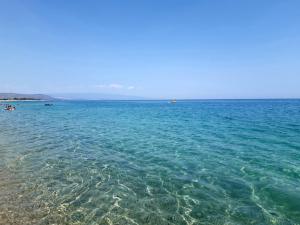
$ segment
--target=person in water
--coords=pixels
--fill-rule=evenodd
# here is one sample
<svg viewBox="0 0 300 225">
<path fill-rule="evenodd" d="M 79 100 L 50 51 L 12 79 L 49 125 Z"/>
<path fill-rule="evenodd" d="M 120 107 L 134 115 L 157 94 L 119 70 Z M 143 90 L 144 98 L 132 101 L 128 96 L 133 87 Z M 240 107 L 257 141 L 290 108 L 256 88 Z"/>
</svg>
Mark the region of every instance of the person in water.
<svg viewBox="0 0 300 225">
<path fill-rule="evenodd" d="M 5 108 L 5 110 L 12 111 L 16 109 L 15 107 L 11 105 L 7 105 Z"/>
</svg>

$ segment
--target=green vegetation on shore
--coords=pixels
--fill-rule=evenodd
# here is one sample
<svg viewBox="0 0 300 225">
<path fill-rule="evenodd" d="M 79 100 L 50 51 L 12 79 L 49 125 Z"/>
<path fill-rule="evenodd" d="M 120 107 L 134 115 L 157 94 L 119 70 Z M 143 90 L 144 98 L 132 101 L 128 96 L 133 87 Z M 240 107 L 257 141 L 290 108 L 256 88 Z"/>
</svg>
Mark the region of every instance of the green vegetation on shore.
<svg viewBox="0 0 300 225">
<path fill-rule="evenodd" d="M 50 96 L 42 94 L 26 94 L 8 93 L 0 93 L 0 100 L 13 101 L 17 101 L 34 100 L 53 100 L 55 99 Z"/>
<path fill-rule="evenodd" d="M 23 97 L 25 98 L 0 98 L 0 100 L 7 101 L 18 101 L 33 100 L 41 100 L 41 99 L 27 98 Z"/>
</svg>

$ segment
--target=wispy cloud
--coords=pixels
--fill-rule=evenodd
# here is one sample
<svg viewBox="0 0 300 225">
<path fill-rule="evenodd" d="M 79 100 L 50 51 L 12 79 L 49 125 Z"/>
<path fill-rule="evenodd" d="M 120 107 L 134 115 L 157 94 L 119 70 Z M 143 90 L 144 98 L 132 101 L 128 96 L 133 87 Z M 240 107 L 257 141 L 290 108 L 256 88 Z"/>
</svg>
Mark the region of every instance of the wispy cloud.
<svg viewBox="0 0 300 225">
<path fill-rule="evenodd" d="M 116 83 L 112 83 L 110 84 L 101 84 L 93 85 L 94 88 L 101 89 L 113 89 L 117 90 L 118 88 L 118 90 L 123 89 L 132 90 L 136 88 L 133 86 L 128 86 Z"/>
<path fill-rule="evenodd" d="M 132 90 L 136 88 L 133 86 L 128 86 L 127 88 L 128 90 Z"/>
<path fill-rule="evenodd" d="M 106 88 L 106 85 L 100 84 L 96 85 L 93 85 L 92 87 L 101 89 L 102 88 Z"/>
<path fill-rule="evenodd" d="M 125 87 L 123 85 L 119 84 L 109 84 L 108 87 L 112 89 L 122 89 Z"/>
</svg>

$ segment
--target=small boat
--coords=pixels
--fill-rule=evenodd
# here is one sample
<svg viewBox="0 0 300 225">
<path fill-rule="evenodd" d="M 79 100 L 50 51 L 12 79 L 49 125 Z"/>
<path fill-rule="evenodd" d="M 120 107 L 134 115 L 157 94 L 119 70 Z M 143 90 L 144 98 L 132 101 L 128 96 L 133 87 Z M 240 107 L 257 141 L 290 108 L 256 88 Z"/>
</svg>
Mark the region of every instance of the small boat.
<svg viewBox="0 0 300 225">
<path fill-rule="evenodd" d="M 45 104 L 43 105 L 45 106 L 53 106 L 53 104 L 47 103 Z"/>
<path fill-rule="evenodd" d="M 177 102 L 176 99 L 172 99 L 170 102 L 170 103 L 175 104 Z"/>
</svg>

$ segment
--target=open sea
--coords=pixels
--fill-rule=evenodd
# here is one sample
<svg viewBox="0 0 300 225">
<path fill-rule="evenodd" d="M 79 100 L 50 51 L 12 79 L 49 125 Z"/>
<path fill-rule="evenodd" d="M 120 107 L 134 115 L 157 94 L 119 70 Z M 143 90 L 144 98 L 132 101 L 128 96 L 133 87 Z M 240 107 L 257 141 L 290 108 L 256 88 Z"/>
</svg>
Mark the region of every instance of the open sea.
<svg viewBox="0 0 300 225">
<path fill-rule="evenodd" d="M 13 102 L 18 110 L 10 112 L 0 109 L 0 225 L 16 224 L 21 225 L 85 224 L 144 225 L 206 225 L 225 224 L 229 225 L 246 224 L 264 225 L 273 224 L 290 225 L 300 224 L 300 100 L 204 100 L 202 101 L 179 101 L 175 104 L 171 104 L 166 101 L 61 101 L 53 102 L 53 106 L 44 106 L 45 102 Z"/>
</svg>

